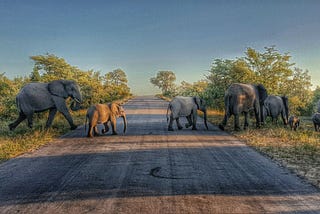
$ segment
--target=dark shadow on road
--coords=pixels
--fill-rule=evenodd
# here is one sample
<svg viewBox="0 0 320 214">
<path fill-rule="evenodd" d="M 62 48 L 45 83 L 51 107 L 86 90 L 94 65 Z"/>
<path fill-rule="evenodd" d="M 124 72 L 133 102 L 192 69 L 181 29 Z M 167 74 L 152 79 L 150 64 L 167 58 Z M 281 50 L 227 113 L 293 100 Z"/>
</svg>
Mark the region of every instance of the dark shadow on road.
<svg viewBox="0 0 320 214">
<path fill-rule="evenodd" d="M 305 196 L 320 195 L 319 191 L 290 173 L 265 159 L 255 162 L 256 158 L 254 153 L 248 155 L 238 146 L 216 147 L 188 148 L 152 149 L 132 151 L 128 150 L 123 151 L 81 154 L 69 154 L 58 156 L 45 156 L 32 158 L 21 157 L 14 160 L 13 165 L 10 160 L 0 166 L 0 206 L 17 204 L 49 202 L 72 200 L 111 198 L 144 197 L 187 195 L 216 195 L 239 196 Z M 233 161 L 235 156 L 239 157 L 237 162 Z"/>
</svg>

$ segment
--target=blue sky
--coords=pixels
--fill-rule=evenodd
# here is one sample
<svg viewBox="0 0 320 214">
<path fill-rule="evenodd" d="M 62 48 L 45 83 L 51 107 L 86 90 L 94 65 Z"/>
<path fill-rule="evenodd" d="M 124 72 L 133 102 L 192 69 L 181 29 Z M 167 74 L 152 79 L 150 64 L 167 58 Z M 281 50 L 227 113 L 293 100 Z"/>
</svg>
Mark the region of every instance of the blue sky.
<svg viewBox="0 0 320 214">
<path fill-rule="evenodd" d="M 296 0 L 285 1 L 257 0 L 248 1 L 242 0 L 207 1 L 201 0 L 160 0 L 118 0 L 112 1 L 94 0 L 0 0 L 0 72 L 11 78 L 21 76 L 29 75 L 32 70 L 33 63 L 28 56 L 50 53 L 64 58 L 67 62 L 84 70 L 92 69 L 104 73 L 120 68 L 124 70 L 128 77 L 130 87 L 135 94 L 151 94 L 157 91 L 148 80 L 161 70 L 173 70 L 177 77 L 177 83 L 183 81 L 194 82 L 203 78 L 207 73 L 214 58 L 232 59 L 242 56 L 248 46 L 263 52 L 263 47 L 274 45 L 282 53 L 289 52 L 297 67 L 309 70 L 314 86 L 320 85 L 320 1 Z"/>
</svg>

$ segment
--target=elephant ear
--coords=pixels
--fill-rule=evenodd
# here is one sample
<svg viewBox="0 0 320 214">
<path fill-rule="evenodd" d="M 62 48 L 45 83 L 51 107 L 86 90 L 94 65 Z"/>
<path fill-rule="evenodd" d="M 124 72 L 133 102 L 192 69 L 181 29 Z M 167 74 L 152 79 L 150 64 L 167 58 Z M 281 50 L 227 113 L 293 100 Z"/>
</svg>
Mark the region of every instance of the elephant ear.
<svg viewBox="0 0 320 214">
<path fill-rule="evenodd" d="M 110 108 L 112 113 L 116 116 L 118 116 L 120 112 L 119 111 L 119 104 L 115 103 L 111 103 Z"/>
<path fill-rule="evenodd" d="M 196 96 L 194 97 L 193 98 L 193 99 L 196 105 L 198 110 L 200 109 L 200 98 Z"/>
<path fill-rule="evenodd" d="M 62 97 L 66 99 L 68 96 L 68 94 L 65 88 L 65 86 L 62 80 L 53 80 L 55 81 L 51 81 L 48 85 L 48 90 L 50 93 L 51 94 L 55 96 Z"/>
<path fill-rule="evenodd" d="M 256 87 L 258 91 L 259 96 L 259 100 L 260 104 L 263 104 L 264 101 L 268 96 L 267 90 L 265 88 L 262 84 L 258 84 Z"/>
</svg>

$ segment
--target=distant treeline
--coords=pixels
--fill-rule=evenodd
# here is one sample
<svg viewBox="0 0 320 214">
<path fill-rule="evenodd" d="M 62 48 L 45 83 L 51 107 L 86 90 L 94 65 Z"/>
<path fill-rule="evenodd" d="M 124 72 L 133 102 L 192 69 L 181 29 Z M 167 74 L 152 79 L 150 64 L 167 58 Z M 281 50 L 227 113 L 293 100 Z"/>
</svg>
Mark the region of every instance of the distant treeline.
<svg viewBox="0 0 320 214">
<path fill-rule="evenodd" d="M 282 54 L 273 46 L 269 47 L 265 47 L 263 53 L 248 47 L 243 56 L 236 59 L 214 59 L 208 74 L 205 75 L 204 79 L 191 84 L 184 81 L 179 85 L 175 84 L 176 77 L 173 71 L 159 71 L 156 76 L 150 79 L 150 82 L 161 89 L 164 96 L 172 97 L 177 95 L 192 96 L 197 95 L 205 99 L 210 107 L 219 110 L 224 110 L 224 94 L 227 88 L 233 83 L 240 83 L 263 84 L 267 90 L 269 95 L 286 95 L 289 99 L 289 106 L 291 114 L 304 115 L 311 115 L 314 111 L 315 104 L 320 98 L 320 89 L 318 86 L 313 92 L 311 89 L 311 77 L 308 70 L 303 70 L 294 66 L 295 64 L 290 61 L 291 56 L 287 53 Z"/>
<path fill-rule="evenodd" d="M 51 54 L 47 54 L 45 55 L 32 56 L 30 57 L 34 62 L 34 66 L 32 71 L 29 76 L 15 78 L 12 80 L 6 77 L 4 73 L 0 74 L 0 118 L 15 118 L 17 114 L 15 98 L 20 89 L 26 84 L 30 82 L 47 82 L 58 79 L 63 79 L 74 80 L 79 84 L 83 98 L 83 102 L 82 106 L 85 108 L 96 103 L 104 103 L 125 98 L 131 95 L 130 90 L 127 84 L 128 82 L 126 74 L 122 69 L 116 69 L 103 75 L 100 72 L 91 70 L 87 71 L 80 70 L 80 69 L 67 63 L 64 59 Z"/>
</svg>

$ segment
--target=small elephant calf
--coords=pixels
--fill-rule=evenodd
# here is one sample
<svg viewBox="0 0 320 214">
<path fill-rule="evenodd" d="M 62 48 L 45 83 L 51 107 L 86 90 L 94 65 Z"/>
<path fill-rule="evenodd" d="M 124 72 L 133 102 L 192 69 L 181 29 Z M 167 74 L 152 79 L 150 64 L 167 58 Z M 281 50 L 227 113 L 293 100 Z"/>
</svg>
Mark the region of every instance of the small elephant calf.
<svg viewBox="0 0 320 214">
<path fill-rule="evenodd" d="M 116 129 L 116 118 L 121 117 L 123 118 L 124 126 L 124 133 L 126 132 L 126 128 L 127 124 L 125 111 L 121 105 L 117 103 L 112 103 L 110 104 L 97 104 L 90 107 L 87 111 L 85 125 L 86 127 L 87 121 L 88 118 L 89 126 L 89 131 L 88 129 L 87 137 L 93 137 L 93 134 L 98 136 L 98 132 L 97 125 L 99 124 L 103 124 L 104 126 L 104 130 L 103 128 L 102 133 L 106 133 L 109 129 L 108 124 L 110 121 L 112 129 L 112 134 L 115 135 L 117 134 Z"/>
<path fill-rule="evenodd" d="M 296 130 L 299 126 L 300 124 L 300 120 L 297 116 L 293 115 L 289 118 L 288 122 L 292 131 L 292 128 L 295 132 Z"/>
<path fill-rule="evenodd" d="M 320 113 L 318 112 L 314 114 L 313 114 L 312 118 L 311 118 L 314 125 L 315 131 L 319 131 L 320 123 Z"/>
</svg>

